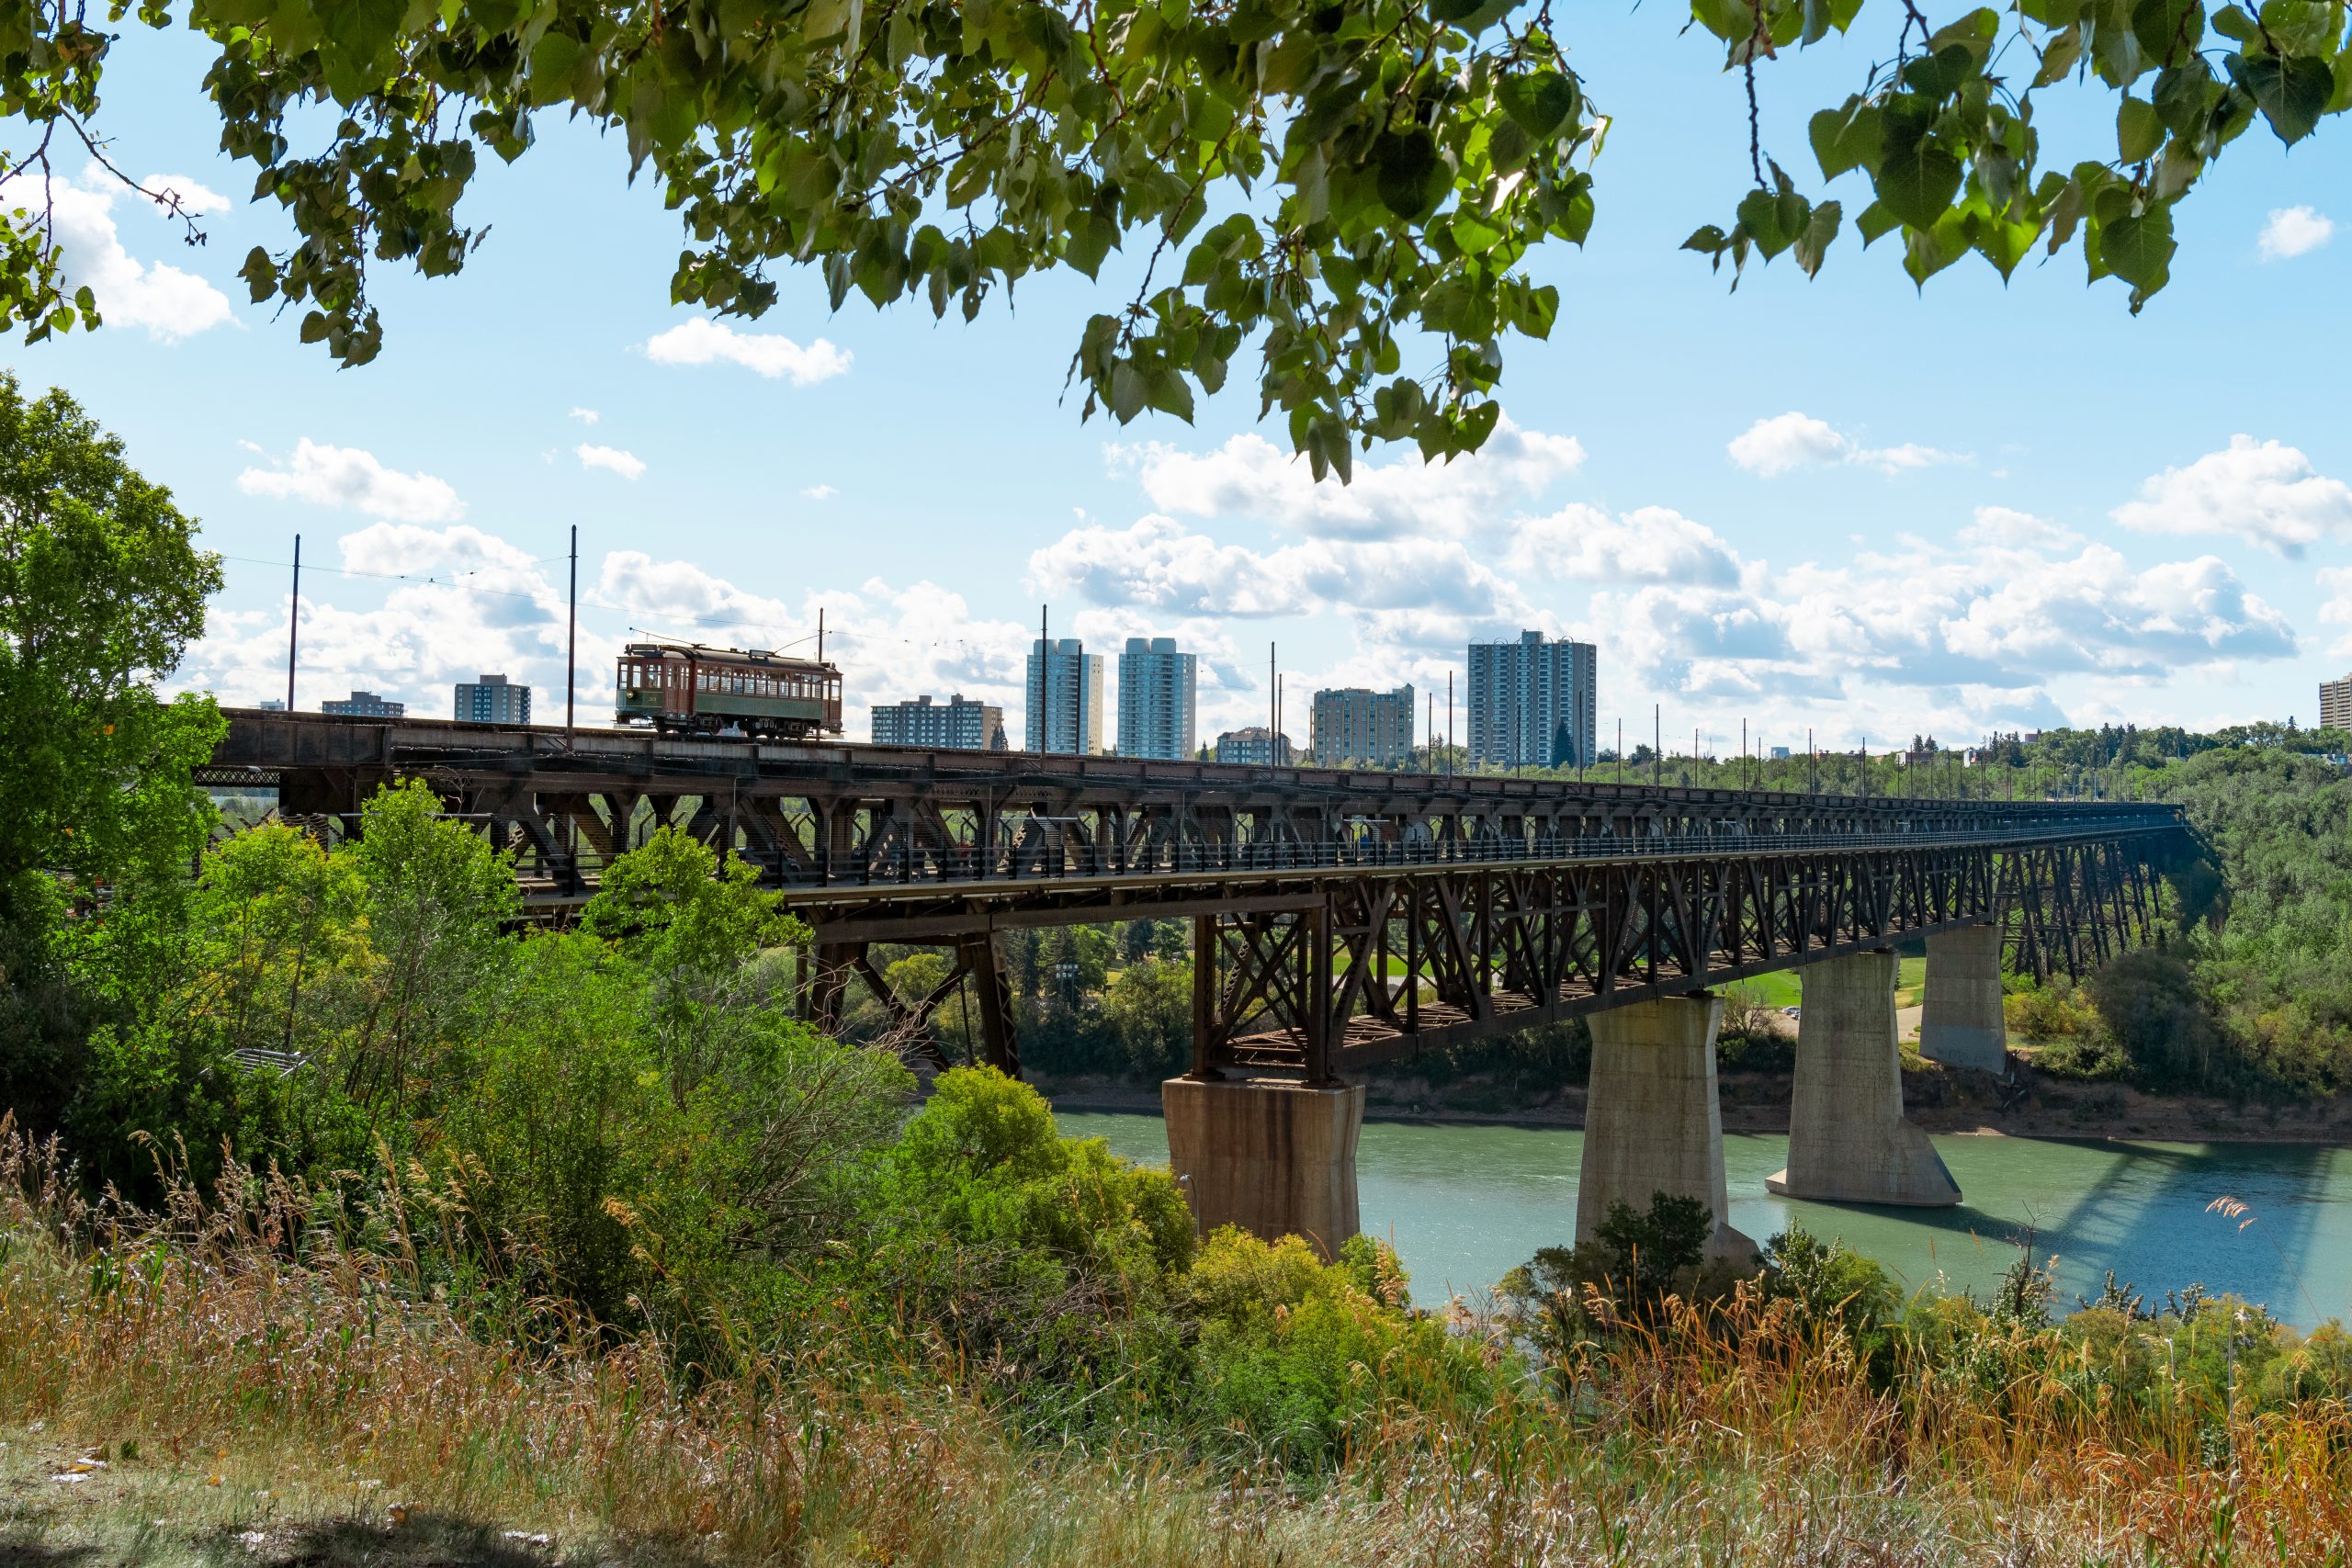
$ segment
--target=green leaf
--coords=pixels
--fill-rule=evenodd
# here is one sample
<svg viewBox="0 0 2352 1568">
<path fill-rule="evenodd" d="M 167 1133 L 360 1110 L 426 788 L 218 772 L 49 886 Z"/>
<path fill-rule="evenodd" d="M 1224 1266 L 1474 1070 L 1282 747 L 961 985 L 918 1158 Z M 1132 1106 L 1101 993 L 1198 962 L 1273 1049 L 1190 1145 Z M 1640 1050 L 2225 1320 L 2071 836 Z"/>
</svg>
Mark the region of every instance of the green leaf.
<svg viewBox="0 0 2352 1568">
<path fill-rule="evenodd" d="M 1428 129 L 1417 127 L 1405 132 L 1383 135 L 1375 144 L 1376 187 L 1384 203 L 1399 218 L 1414 219 L 1429 211 L 1442 197 L 1450 174 L 1439 157 L 1435 137 Z"/>
<path fill-rule="evenodd" d="M 2119 106 L 2117 136 L 2120 162 L 2127 164 L 2138 164 L 2152 156 L 2164 142 L 2166 129 L 2154 103 L 2125 96 Z"/>
<path fill-rule="evenodd" d="M 1740 201 L 1737 211 L 1741 225 L 1769 261 L 1794 244 L 1804 231 L 1812 213 L 1806 198 L 1790 189 L 1776 193 L 1757 188 Z"/>
<path fill-rule="evenodd" d="M 1522 0 L 1430 0 L 1429 10 L 1432 17 L 1475 36 L 1506 16 Z"/>
<path fill-rule="evenodd" d="M 2211 24 L 2213 30 L 2222 36 L 2243 44 L 2251 42 L 2259 37 L 2259 29 L 2252 15 L 2239 6 L 2230 5 L 2214 14 Z"/>
<path fill-rule="evenodd" d="M 1903 79 L 1907 87 L 1932 99 L 1949 96 L 1979 70 L 1982 56 L 1962 45 L 1954 43 L 1913 61 L 1904 72 Z"/>
<path fill-rule="evenodd" d="M 2069 27 L 2051 37 L 2044 44 L 2041 63 L 2033 79 L 2035 88 L 2049 85 L 2061 80 L 2075 69 L 2082 55 L 2084 34 L 2080 27 Z"/>
<path fill-rule="evenodd" d="M 1825 178 L 1835 178 L 1843 172 L 1858 167 L 1873 171 L 1882 159 L 1884 116 L 1881 110 L 1851 97 L 1844 108 L 1821 110 L 1809 122 L 1810 140 Z"/>
<path fill-rule="evenodd" d="M 1836 201 L 1825 201 L 1813 209 L 1804 229 L 1796 241 L 1795 255 L 1798 265 L 1809 276 L 1816 276 L 1825 259 L 1827 249 L 1839 231 L 1842 220 L 1841 205 Z"/>
<path fill-rule="evenodd" d="M 1901 222 L 1917 229 L 1929 228 L 1948 209 L 1962 183 L 1962 170 L 1957 159 L 1924 139 L 1887 152 L 1874 181 L 1879 203 Z"/>
<path fill-rule="evenodd" d="M 2335 75 L 2326 62 L 2308 56 L 2287 57 L 2233 55 L 2227 62 L 2233 76 L 2253 96 L 2280 141 L 2290 144 L 2312 133 L 2332 94 Z"/>
<path fill-rule="evenodd" d="M 1464 255 L 1482 255 L 1501 240 L 1505 231 L 1501 226 L 1485 215 L 1465 210 L 1454 212 L 1448 227 L 1454 243 Z"/>
<path fill-rule="evenodd" d="M 1882 202 L 1874 201 L 1859 215 L 1856 221 L 1858 231 L 1861 235 L 1866 247 L 1899 226 L 1899 220 Z"/>
<path fill-rule="evenodd" d="M 2143 51 L 2151 61 L 2161 63 L 2175 63 L 2191 55 L 2203 36 L 2205 26 L 2201 0 L 2140 0 L 2132 12 L 2132 28 Z"/>
<path fill-rule="evenodd" d="M 1574 80 L 1560 72 L 1544 71 L 1527 74 L 1506 75 L 1497 84 L 1496 96 L 1511 121 L 1538 141 L 1548 138 L 1577 113 L 1580 96 Z"/>
<path fill-rule="evenodd" d="M 2185 141 L 2196 139 L 2201 130 L 2211 105 L 2220 92 L 2202 56 L 2191 55 L 2185 65 L 2166 67 L 2158 73 L 2151 97 L 2157 113 L 2175 137 Z"/>
<path fill-rule="evenodd" d="M 2161 289 L 2167 279 L 2168 265 L 2176 248 L 2169 210 L 2159 208 L 2140 215 L 2127 217 L 2104 224 L 2098 235 L 2099 258 L 2107 270 L 2129 283 L 2143 295 Z"/>
</svg>

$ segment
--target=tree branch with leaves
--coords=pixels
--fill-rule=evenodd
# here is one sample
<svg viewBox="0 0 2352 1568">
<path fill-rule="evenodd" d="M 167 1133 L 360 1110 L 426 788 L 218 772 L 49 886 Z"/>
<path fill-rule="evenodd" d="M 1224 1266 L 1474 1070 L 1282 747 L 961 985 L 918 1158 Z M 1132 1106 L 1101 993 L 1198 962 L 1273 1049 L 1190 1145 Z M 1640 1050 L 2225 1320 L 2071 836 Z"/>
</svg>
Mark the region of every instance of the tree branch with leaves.
<svg viewBox="0 0 2352 1568">
<path fill-rule="evenodd" d="M 1605 130 L 1550 7 L 1496 0 L 145 0 L 139 24 L 195 28 L 219 49 L 205 79 L 229 152 L 255 165 L 254 199 L 277 201 L 298 236 L 288 250 L 254 249 L 242 270 L 255 302 L 274 301 L 345 366 L 374 358 L 385 330 L 369 291 L 371 262 L 453 275 L 488 233 L 458 215 L 483 149 L 508 162 L 526 156 L 547 116 L 574 116 L 626 140 L 634 175 L 657 179 L 687 235 L 671 285 L 674 302 L 753 318 L 776 303 L 782 270 L 814 267 L 836 309 L 854 291 L 880 308 L 910 297 L 969 319 L 1027 276 L 1065 266 L 1099 279 L 1114 250 L 1148 254 L 1135 297 L 1085 324 L 1071 365 L 1084 415 L 1190 414 L 1253 348 L 1262 417 L 1278 412 L 1319 478 L 1380 440 L 1413 440 L 1431 458 L 1474 450 L 1495 427 L 1508 343 L 1550 335 L 1560 295 L 1526 270 L 1538 246 L 1587 237 Z M 2135 310 L 2167 280 L 2175 207 L 2257 118 L 2290 143 L 2352 102 L 2345 0 L 2270 0 L 2256 11 L 2183 0 L 2019 0 L 1934 23 L 1914 0 L 1693 0 L 1691 15 L 1749 93 L 1752 189 L 1726 226 L 1702 227 L 1686 244 L 1734 270 L 1789 252 L 1812 275 L 1847 223 L 1840 202 L 1814 199 L 1761 145 L 1765 66 L 1835 35 L 1886 25 L 1889 51 L 1848 99 L 1812 117 L 1810 148 L 1824 180 L 1860 170 L 1873 196 L 1852 221 L 1867 244 L 1898 233 L 1902 265 L 1919 282 L 1973 252 L 2007 276 L 2033 248 L 2081 250 L 2092 277 L 2121 278 Z M 65 271 L 45 209 L 49 138 L 63 124 L 95 150 L 102 66 L 116 40 L 63 2 L 0 9 L 0 103 L 36 141 L 6 159 L 19 197 L 0 246 L 0 321 L 37 335 L 98 320 L 98 307 Z M 2039 96 L 2063 88 L 2117 96 L 2117 138 L 2067 165 L 2045 157 L 2033 110 Z"/>
</svg>

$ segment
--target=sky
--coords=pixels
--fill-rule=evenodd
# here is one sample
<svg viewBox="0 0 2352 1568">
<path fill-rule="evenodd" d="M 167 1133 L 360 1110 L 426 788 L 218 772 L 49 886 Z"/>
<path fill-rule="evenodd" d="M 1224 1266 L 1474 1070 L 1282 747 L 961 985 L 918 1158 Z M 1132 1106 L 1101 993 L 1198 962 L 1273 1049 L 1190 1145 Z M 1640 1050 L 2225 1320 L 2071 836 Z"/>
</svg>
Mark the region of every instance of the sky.
<svg viewBox="0 0 2352 1568">
<path fill-rule="evenodd" d="M 206 634 L 171 681 L 240 704 L 284 694 L 291 550 L 302 536 L 300 707 L 364 687 L 446 716 L 455 682 L 492 670 L 533 685 L 541 716 L 561 716 L 570 529 L 579 530 L 579 700 L 583 720 L 608 716 L 616 652 L 639 635 L 807 650 L 821 608 L 857 738 L 873 702 L 956 693 L 1002 704 L 1018 736 L 1023 660 L 1040 619 L 1112 656 L 1128 635 L 1171 635 L 1199 655 L 1202 739 L 1265 716 L 1270 645 L 1283 674 L 1286 728 L 1302 740 L 1307 690 L 1331 683 L 1442 693 L 1468 642 L 1537 629 L 1597 644 L 1600 730 L 1736 754 L 1740 743 L 1875 747 L 2064 725 L 2315 721 L 2317 682 L 2352 669 L 2352 445 L 2338 376 L 2352 255 L 2352 138 L 2336 123 L 2290 152 L 2257 125 L 2181 211 L 2172 285 L 2134 319 L 2113 280 L 2086 289 L 2079 255 L 2028 263 L 2009 283 L 1971 260 L 1915 290 L 1887 240 L 1865 253 L 1849 225 L 1816 281 L 1786 264 L 1751 269 L 1736 292 L 1680 240 L 1728 214 L 1748 181 L 1745 97 L 1669 6 L 1576 6 L 1571 57 L 1612 127 L 1595 172 L 1599 217 L 1587 247 L 1552 246 L 1530 264 L 1563 298 L 1551 340 L 1508 344 L 1502 426 L 1477 457 L 1426 467 L 1408 447 L 1360 457 L 1353 484 L 1314 483 L 1276 423 L 1261 426 L 1246 364 L 1194 420 L 1082 421 L 1063 380 L 1087 314 L 1123 299 L 1127 274 L 1030 279 L 969 325 L 913 304 L 831 311 L 814 273 L 786 274 L 779 305 L 757 321 L 720 321 L 666 302 L 682 233 L 613 138 L 552 116 L 518 164 L 488 166 L 460 212 L 492 231 L 458 277 L 378 276 L 387 345 L 376 363 L 345 371 L 247 297 L 235 271 L 250 246 L 286 243 L 275 206 L 244 202 L 254 171 L 218 153 L 200 39 L 132 28 L 110 56 L 102 130 L 118 164 L 201 209 L 199 246 L 135 198 L 67 165 L 54 191 L 70 265 L 96 290 L 107 325 L 0 353 L 27 386 L 68 389 L 197 519 L 227 573 Z M 1824 47 L 1764 72 L 1763 144 L 1818 197 L 1804 118 L 1860 82 L 1875 39 Z M 2049 164 L 2111 152 L 2112 98 L 2082 92 L 2040 117 Z M 1858 211 L 1868 193 L 1853 175 L 1826 189 Z"/>
</svg>

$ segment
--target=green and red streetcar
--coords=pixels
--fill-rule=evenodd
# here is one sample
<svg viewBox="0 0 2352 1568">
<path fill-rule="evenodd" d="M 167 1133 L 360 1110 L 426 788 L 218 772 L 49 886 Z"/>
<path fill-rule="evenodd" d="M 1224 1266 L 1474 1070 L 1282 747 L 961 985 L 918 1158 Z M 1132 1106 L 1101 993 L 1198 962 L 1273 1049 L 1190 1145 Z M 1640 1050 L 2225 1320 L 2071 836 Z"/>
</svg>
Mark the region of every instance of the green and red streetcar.
<svg viewBox="0 0 2352 1568">
<path fill-rule="evenodd" d="M 742 650 L 661 643 L 641 643 L 626 646 L 617 662 L 616 720 L 623 725 L 650 723 L 658 732 L 806 739 L 842 731 L 842 674 L 833 664 L 763 650 Z"/>
</svg>

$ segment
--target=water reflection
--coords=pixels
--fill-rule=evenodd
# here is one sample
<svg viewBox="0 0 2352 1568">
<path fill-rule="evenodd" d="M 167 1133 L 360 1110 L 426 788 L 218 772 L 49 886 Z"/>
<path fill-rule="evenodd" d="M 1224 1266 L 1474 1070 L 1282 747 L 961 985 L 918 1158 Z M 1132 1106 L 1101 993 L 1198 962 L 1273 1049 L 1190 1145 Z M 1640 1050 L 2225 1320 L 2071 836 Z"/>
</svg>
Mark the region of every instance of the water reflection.
<svg viewBox="0 0 2352 1568">
<path fill-rule="evenodd" d="M 2109 1269 L 2153 1298 L 2196 1281 L 2267 1303 L 2282 1318 L 2306 1326 L 2329 1316 L 2352 1318 L 2352 1151 L 2299 1145 L 2116 1144 L 1955 1136 L 1935 1140 L 1967 1200 L 1947 1210 L 1848 1207 L 1784 1200 L 1767 1193 L 1763 1179 L 1787 1163 L 1785 1137 L 1737 1135 L 1724 1139 L 1733 1224 L 1761 1240 L 1796 1221 L 1875 1257 L 1905 1283 L 1989 1292 L 2030 1228 L 2038 1258 L 2057 1257 L 2061 1302 L 2096 1294 Z M 1553 1129 L 1373 1122 L 1364 1126 L 1358 1160 L 1363 1225 L 1396 1245 L 1424 1303 L 1486 1287 L 1540 1247 L 1566 1242 L 1572 1234 L 1582 1134 Z M 1060 1118 L 1066 1133 L 1103 1136 L 1122 1156 L 1159 1164 L 1167 1159 L 1164 1129 L 1156 1115 L 1074 1113 Z M 2206 1208 L 2225 1193 L 2250 1203 L 2257 1223 L 2245 1229 Z"/>
</svg>

